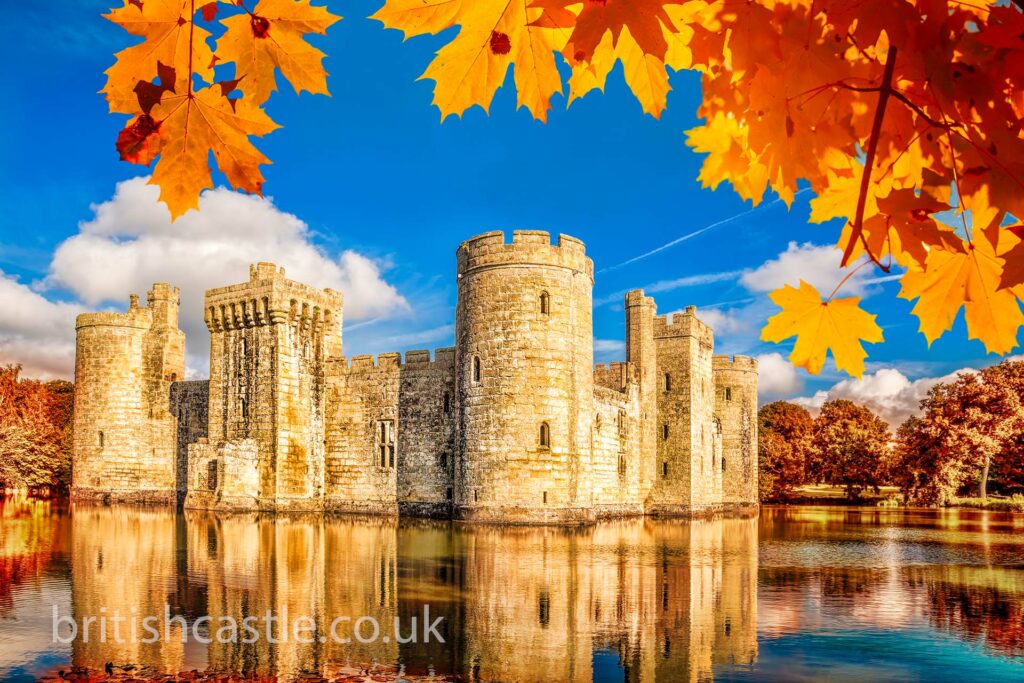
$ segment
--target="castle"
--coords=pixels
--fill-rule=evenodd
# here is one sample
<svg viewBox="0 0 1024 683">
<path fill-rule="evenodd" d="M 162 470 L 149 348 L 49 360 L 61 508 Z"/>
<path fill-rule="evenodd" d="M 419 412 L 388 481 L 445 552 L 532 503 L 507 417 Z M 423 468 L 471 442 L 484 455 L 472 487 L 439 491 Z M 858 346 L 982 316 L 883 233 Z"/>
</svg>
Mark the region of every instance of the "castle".
<svg viewBox="0 0 1024 683">
<path fill-rule="evenodd" d="M 593 365 L 592 292 L 595 272 L 581 240 L 562 234 L 554 245 L 546 232 L 520 230 L 508 244 L 502 232 L 481 233 L 458 247 L 455 348 L 353 357 L 342 356 L 343 294 L 286 279 L 284 269 L 265 262 L 250 267 L 250 281 L 207 291 L 204 312 L 211 339 L 209 381 L 184 381 L 184 334 L 178 327 L 178 290 L 166 284 L 154 284 L 144 308 L 133 295 L 127 313 L 84 313 L 77 320 L 73 495 L 77 499 L 163 503 L 213 510 L 305 510 L 394 515 L 400 514 L 510 523 L 574 523 L 627 515 L 691 515 L 757 507 L 757 365 L 750 357 L 713 356 L 713 333 L 690 306 L 684 313 L 658 317 L 654 300 L 637 289 L 625 295 L 626 362 Z"/>
</svg>

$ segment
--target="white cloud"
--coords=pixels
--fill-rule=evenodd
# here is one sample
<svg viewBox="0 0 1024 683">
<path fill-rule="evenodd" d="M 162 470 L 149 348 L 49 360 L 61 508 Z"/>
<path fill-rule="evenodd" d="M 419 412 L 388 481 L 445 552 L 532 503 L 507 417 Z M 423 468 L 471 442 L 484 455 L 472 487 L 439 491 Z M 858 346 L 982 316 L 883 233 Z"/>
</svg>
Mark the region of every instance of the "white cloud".
<svg viewBox="0 0 1024 683">
<path fill-rule="evenodd" d="M 975 372 L 974 368 L 965 368 L 940 377 L 928 377 L 912 380 L 895 368 L 884 368 L 858 379 L 844 379 L 827 390 L 818 391 L 813 396 L 796 398 L 791 401 L 809 409 L 812 413 L 816 413 L 827 400 L 846 399 L 868 407 L 895 428 L 910 416 L 919 414 L 919 403 L 936 384 L 951 381 L 961 372 Z"/>
<path fill-rule="evenodd" d="M 842 253 L 834 246 L 825 246 L 803 243 L 790 242 L 786 250 L 777 257 L 767 261 L 757 268 L 743 274 L 739 282 L 753 292 L 768 292 L 788 285 L 797 286 L 801 279 L 814 286 L 823 296 L 827 296 L 850 270 L 840 267 Z M 842 293 L 861 297 L 867 288 L 871 283 L 872 268 L 864 268 L 855 274 L 843 285 Z"/>
<path fill-rule="evenodd" d="M 796 368 L 784 357 L 779 353 L 773 352 L 757 356 L 758 364 L 758 393 L 760 398 L 768 400 L 800 391 L 803 387 L 803 381 Z"/>
<path fill-rule="evenodd" d="M 350 249 L 335 257 L 312 243 L 309 227 L 299 218 L 278 209 L 267 199 L 236 193 L 223 188 L 205 192 L 200 199 L 201 211 L 192 211 L 171 224 L 167 208 L 158 202 L 158 189 L 141 177 L 119 183 L 113 199 L 93 206 L 95 217 L 79 225 L 79 232 L 62 243 L 55 252 L 43 287 L 66 289 L 91 308 L 107 302 L 126 303 L 129 293 L 144 295 L 154 282 L 168 282 L 181 288 L 181 327 L 187 334 L 190 365 L 204 365 L 208 355 L 207 336 L 201 313 L 204 290 L 247 280 L 249 264 L 268 260 L 286 268 L 287 276 L 317 287 L 331 287 L 344 293 L 344 312 L 346 320 L 388 315 L 409 309 L 406 299 L 382 278 L 382 264 Z M 65 333 L 73 338 L 73 324 Z"/>
<path fill-rule="evenodd" d="M 717 308 L 703 308 L 697 310 L 697 317 L 703 322 L 711 327 L 715 334 L 717 339 L 719 335 L 731 335 L 750 332 L 752 328 L 749 321 L 734 311 L 727 311 Z"/>
<path fill-rule="evenodd" d="M 84 310 L 80 305 L 50 301 L 12 277 L 0 272 L 0 300 L 3 304 L 0 308 L 0 364 L 21 363 L 25 375 L 38 378 L 71 377 L 74 369 L 74 325 L 76 315 Z"/>
</svg>

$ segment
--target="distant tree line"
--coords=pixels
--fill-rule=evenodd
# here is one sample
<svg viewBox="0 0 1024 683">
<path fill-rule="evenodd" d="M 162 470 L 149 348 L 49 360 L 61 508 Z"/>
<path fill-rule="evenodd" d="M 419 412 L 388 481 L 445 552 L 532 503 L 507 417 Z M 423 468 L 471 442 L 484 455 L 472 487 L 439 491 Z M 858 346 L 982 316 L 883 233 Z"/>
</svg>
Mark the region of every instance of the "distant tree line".
<svg viewBox="0 0 1024 683">
<path fill-rule="evenodd" d="M 20 365 L 0 366 L 0 488 L 55 489 L 66 488 L 70 482 L 73 397 L 73 386 L 70 382 L 57 380 L 46 382 L 22 378 Z"/>
<path fill-rule="evenodd" d="M 973 493 L 984 499 L 992 492 L 1011 493 L 1024 489 L 1024 361 L 1006 361 L 975 373 L 960 373 L 953 381 L 936 384 L 921 402 L 919 416 L 910 417 L 891 434 L 888 424 L 865 407 L 846 400 L 827 401 L 816 418 L 801 406 L 782 401 L 766 404 L 759 412 L 759 445 L 761 500 L 783 502 L 792 498 L 797 488 L 806 484 L 827 484 L 844 487 L 850 500 L 857 500 L 865 490 L 885 485 L 899 486 L 906 503 L 917 505 L 944 505 L 956 497 Z"/>
</svg>

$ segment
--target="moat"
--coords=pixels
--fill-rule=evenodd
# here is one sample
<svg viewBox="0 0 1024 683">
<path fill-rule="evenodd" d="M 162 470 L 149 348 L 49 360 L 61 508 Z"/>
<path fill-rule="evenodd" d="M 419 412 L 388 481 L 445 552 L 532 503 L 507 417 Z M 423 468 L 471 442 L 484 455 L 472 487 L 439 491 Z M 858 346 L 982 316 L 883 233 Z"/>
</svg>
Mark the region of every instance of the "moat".
<svg viewBox="0 0 1024 683">
<path fill-rule="evenodd" d="M 459 680 L 504 681 L 899 680 L 1024 680 L 1024 515 L 963 510 L 894 510 L 870 508 L 766 507 L 757 518 L 681 521 L 630 519 L 581 528 L 501 527 L 387 518 L 234 516 L 121 507 L 97 507 L 7 498 L 0 507 L 0 680 L 27 680 L 77 664 L 102 669 L 105 663 L 147 665 L 166 671 L 212 668 L 282 678 L 304 670 L 327 672 L 378 663 Z M 106 613 L 171 615 L 190 627 L 205 616 L 242 618 L 268 611 L 311 617 L 313 634 L 323 634 L 334 616 L 370 616 L 383 625 L 421 615 L 426 604 L 446 642 L 265 642 L 246 643 L 156 642 L 52 642 L 53 610 L 77 620 Z"/>
</svg>

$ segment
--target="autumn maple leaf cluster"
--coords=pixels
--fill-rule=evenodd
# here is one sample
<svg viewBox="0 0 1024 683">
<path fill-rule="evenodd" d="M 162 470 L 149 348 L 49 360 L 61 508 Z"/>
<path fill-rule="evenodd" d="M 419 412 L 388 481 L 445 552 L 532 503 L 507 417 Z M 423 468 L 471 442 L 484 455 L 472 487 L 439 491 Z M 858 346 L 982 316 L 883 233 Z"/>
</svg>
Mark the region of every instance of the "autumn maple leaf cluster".
<svg viewBox="0 0 1024 683">
<path fill-rule="evenodd" d="M 259 166 L 270 162 L 253 144 L 250 138 L 262 136 L 278 128 L 262 107 L 277 87 L 275 71 L 292 84 L 296 92 L 327 94 L 326 73 L 322 65 L 324 54 L 305 41 L 305 34 L 322 33 L 339 18 L 305 0 L 261 0 L 250 10 L 242 0 L 198 3 L 193 0 L 124 0 L 123 6 L 112 10 L 106 17 L 143 41 L 117 53 L 102 92 L 106 95 L 111 113 L 129 114 L 132 118 L 118 136 L 117 148 L 123 160 L 147 166 L 156 160 L 150 183 L 160 186 L 162 198 L 174 218 L 197 206 L 200 192 L 213 186 L 209 159 L 211 151 L 221 172 L 235 188 L 261 194 L 264 179 Z M 230 62 L 234 68 L 230 78 L 217 79 Z M 209 26 L 220 34 L 215 42 Z M 221 9 L 229 15 L 217 21 Z"/>
<path fill-rule="evenodd" d="M 568 102 L 603 86 L 616 61 L 643 110 L 658 118 L 666 105 L 669 69 L 694 69 L 702 73 L 704 124 L 687 132 L 687 144 L 706 156 L 698 179 L 709 188 L 727 180 L 742 197 L 758 204 L 769 189 L 790 203 L 801 181 L 813 188 L 812 221 L 844 220 L 845 226 L 837 241 L 845 266 L 867 266 L 901 274 L 901 297 L 917 301 L 913 310 L 929 343 L 948 330 L 963 307 L 970 338 L 980 339 L 989 351 L 1004 354 L 1016 346 L 1024 291 L 1024 230 L 1012 217 L 1024 217 L 1024 16 L 1016 5 L 985 0 L 497 0 L 388 0 L 373 17 L 409 35 L 436 33 L 457 25 L 460 31 L 439 52 L 422 76 L 435 81 L 434 100 L 444 118 L 478 104 L 486 110 L 512 66 L 519 103 L 542 121 L 563 84 L 555 59 L 559 54 L 570 67 Z M 866 355 L 861 342 L 881 342 L 883 332 L 855 297 L 839 298 L 803 283 L 773 292 L 772 299 L 783 309 L 764 330 L 764 339 L 777 342 L 796 336 L 792 362 L 816 373 L 830 349 L 839 368 L 860 376 Z"/>
</svg>

